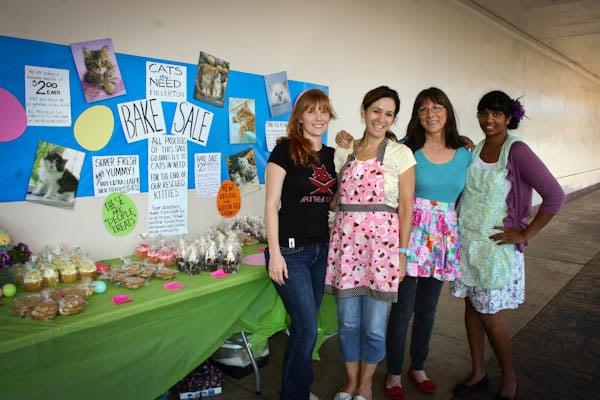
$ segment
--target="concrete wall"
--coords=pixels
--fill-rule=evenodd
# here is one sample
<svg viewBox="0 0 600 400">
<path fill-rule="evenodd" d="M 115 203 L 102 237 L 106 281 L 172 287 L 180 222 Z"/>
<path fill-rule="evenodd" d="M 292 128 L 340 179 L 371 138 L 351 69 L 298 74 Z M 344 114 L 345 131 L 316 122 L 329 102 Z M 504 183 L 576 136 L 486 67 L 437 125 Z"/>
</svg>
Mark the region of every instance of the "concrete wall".
<svg viewBox="0 0 600 400">
<path fill-rule="evenodd" d="M 399 91 L 403 104 L 395 129 L 401 136 L 405 129 L 414 97 L 423 88 L 436 85 L 446 91 L 456 108 L 462 133 L 477 141 L 483 138 L 475 118 L 477 100 L 487 91 L 499 88 L 516 97 L 522 96 L 529 117 L 518 131 L 546 163 L 569 193 L 600 183 L 600 107 L 600 81 L 576 70 L 565 61 L 497 22 L 457 1 L 376 0 L 361 2 L 340 0 L 270 1 L 208 1 L 78 0 L 0 0 L 0 34 L 66 44 L 110 36 L 118 52 L 191 63 L 196 63 L 199 50 L 205 50 L 230 61 L 234 70 L 263 74 L 286 70 L 290 78 L 328 85 L 339 119 L 331 124 L 330 134 L 344 127 L 358 136 L 362 131 L 358 107 L 364 92 L 384 83 Z M 142 216 L 133 234 L 117 239 L 107 234 L 101 220 L 101 199 L 77 198 L 75 209 L 67 211 L 23 202 L 0 204 L 0 225 L 38 250 L 45 244 L 78 244 L 87 249 L 97 258 L 118 256 L 130 252 L 140 233 L 147 229 L 147 195 L 132 195 Z M 189 229 L 192 234 L 200 232 L 219 220 L 213 200 L 199 200 L 189 191 Z M 264 189 L 243 199 L 242 213 L 262 214 Z"/>
</svg>

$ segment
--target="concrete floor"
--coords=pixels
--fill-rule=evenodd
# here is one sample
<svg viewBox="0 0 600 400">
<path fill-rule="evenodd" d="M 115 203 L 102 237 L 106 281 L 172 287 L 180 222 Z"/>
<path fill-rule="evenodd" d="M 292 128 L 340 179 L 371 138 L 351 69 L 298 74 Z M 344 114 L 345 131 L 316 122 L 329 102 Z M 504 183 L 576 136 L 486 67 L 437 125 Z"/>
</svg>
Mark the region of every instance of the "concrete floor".
<svg viewBox="0 0 600 400">
<path fill-rule="evenodd" d="M 600 191 L 596 191 L 567 204 L 560 213 L 530 244 L 526 252 L 526 301 L 518 310 L 504 312 L 512 333 L 516 368 L 520 379 L 519 398 L 600 399 L 600 392 L 593 382 L 600 382 L 599 358 L 592 356 L 600 356 L 600 312 L 590 313 L 590 308 L 600 311 L 600 298 L 597 286 L 590 283 L 593 277 L 600 285 Z M 429 357 L 426 367 L 429 375 L 438 385 L 438 391 L 432 395 L 421 394 L 403 377 L 408 399 L 450 399 L 452 387 L 470 372 L 470 361 L 463 320 L 463 301 L 452 297 L 446 284 L 439 303 Z M 281 333 L 270 339 L 270 357 L 268 365 L 261 369 L 262 393 L 256 396 L 254 378 L 252 374 L 240 380 L 227 377 L 224 386 L 224 393 L 217 398 L 224 400 L 266 399 L 271 400 L 278 399 L 283 350 L 287 336 Z M 313 363 L 315 379 L 312 390 L 323 399 L 332 399 L 336 391 L 344 383 L 345 378 L 336 337 L 332 337 L 321 348 L 321 360 Z M 491 380 L 489 391 L 474 398 L 493 398 L 499 383 L 498 369 L 489 347 L 486 352 Z M 372 399 L 386 399 L 384 392 L 385 360 L 377 369 Z M 580 299 L 581 306 L 565 305 L 563 300 L 569 296 Z M 577 315 L 564 321 L 565 307 Z M 557 346 L 544 346 L 552 337 L 559 342 Z M 572 329 L 574 324 L 582 325 L 586 321 L 586 325 L 581 329 Z M 572 279 L 585 267 L 579 279 Z M 563 379 L 566 373 L 571 380 Z M 566 395 L 557 395 L 564 390 Z"/>
</svg>

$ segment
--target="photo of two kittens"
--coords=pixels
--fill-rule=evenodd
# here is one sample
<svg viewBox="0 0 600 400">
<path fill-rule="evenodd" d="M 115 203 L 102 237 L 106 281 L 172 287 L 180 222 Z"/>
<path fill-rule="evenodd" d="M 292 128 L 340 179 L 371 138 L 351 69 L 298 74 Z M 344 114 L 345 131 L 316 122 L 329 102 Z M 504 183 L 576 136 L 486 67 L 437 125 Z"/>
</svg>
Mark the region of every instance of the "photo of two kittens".
<svg viewBox="0 0 600 400">
<path fill-rule="evenodd" d="M 227 158 L 227 164 L 231 180 L 240 188 L 247 184 L 253 184 L 258 185 L 258 179 L 256 163 L 253 149 L 249 149 L 233 155 L 232 155 Z"/>
<path fill-rule="evenodd" d="M 37 171 L 38 179 L 37 185 L 29 192 L 34 196 L 40 196 L 47 200 L 57 200 L 67 202 L 73 202 L 79 181 L 77 177 L 66 167 L 68 160 L 64 158 L 56 148 L 51 148 L 39 162 L 39 166 Z"/>
<path fill-rule="evenodd" d="M 196 80 L 195 85 L 195 98 L 201 101 L 206 101 L 211 104 L 221 107 L 223 107 L 229 70 L 229 63 L 225 61 L 201 51 L 200 55 Z"/>
</svg>

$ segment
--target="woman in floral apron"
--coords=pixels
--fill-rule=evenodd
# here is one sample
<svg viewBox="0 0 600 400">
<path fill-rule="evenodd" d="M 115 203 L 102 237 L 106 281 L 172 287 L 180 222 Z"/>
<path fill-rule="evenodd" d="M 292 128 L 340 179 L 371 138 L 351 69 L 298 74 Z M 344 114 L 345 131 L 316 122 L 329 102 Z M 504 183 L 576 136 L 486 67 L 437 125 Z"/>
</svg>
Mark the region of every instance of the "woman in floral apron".
<svg viewBox="0 0 600 400">
<path fill-rule="evenodd" d="M 391 303 L 396 301 L 398 286 L 406 272 L 406 256 L 411 224 L 415 161 L 411 151 L 406 146 L 396 143 L 395 136 L 389 130 L 399 111 L 400 102 L 397 93 L 388 87 L 382 86 L 367 92 L 362 103 L 362 113 L 366 126 L 363 138 L 355 143 L 354 150 L 336 149 L 335 161 L 340 183 L 338 208 L 331 236 L 325 283 L 325 291 L 335 294 L 338 308 L 339 341 L 348 381 L 336 396 L 336 400 L 358 400 L 371 399 L 372 378 L 377 365 L 385 356 L 386 323 Z"/>
<path fill-rule="evenodd" d="M 483 96 L 477 107 L 479 124 L 486 138 L 475 147 L 458 210 L 462 279 L 451 283 L 451 293 L 457 297 L 465 298 L 465 320 L 472 362 L 471 375 L 453 389 L 455 397 L 463 397 L 486 387 L 489 383 L 484 364 L 485 336 L 489 340 L 500 365 L 502 377 L 497 399 L 515 399 L 517 394 L 517 381 L 513 367 L 509 331 L 501 311 L 516 308 L 524 302 L 524 263 L 523 246 L 557 214 L 564 201 L 564 194 L 559 184 L 535 153 L 518 137 L 508 133 L 508 129 L 516 129 L 525 113 L 521 103 L 500 91 L 493 91 Z M 532 221 L 528 224 L 528 218 L 531 212 L 532 188 L 542 196 L 542 204 Z"/>
</svg>

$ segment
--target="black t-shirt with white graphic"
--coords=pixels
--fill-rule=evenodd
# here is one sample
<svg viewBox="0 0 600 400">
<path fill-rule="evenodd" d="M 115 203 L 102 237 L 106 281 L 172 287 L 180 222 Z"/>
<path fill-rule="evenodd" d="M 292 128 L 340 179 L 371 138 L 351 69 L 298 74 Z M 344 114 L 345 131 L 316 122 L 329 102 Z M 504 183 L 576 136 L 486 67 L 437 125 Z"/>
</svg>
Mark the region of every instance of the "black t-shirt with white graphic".
<svg viewBox="0 0 600 400">
<path fill-rule="evenodd" d="M 307 167 L 295 165 L 290 155 L 289 140 L 285 140 L 275 146 L 268 160 L 282 167 L 286 172 L 281 195 L 281 207 L 279 211 L 279 241 L 281 247 L 295 247 L 328 241 L 329 237 L 328 224 L 328 213 L 330 204 L 337 188 L 337 182 L 334 163 L 334 149 L 324 145 L 318 153 L 320 160 L 320 165 L 311 165 Z"/>
</svg>

